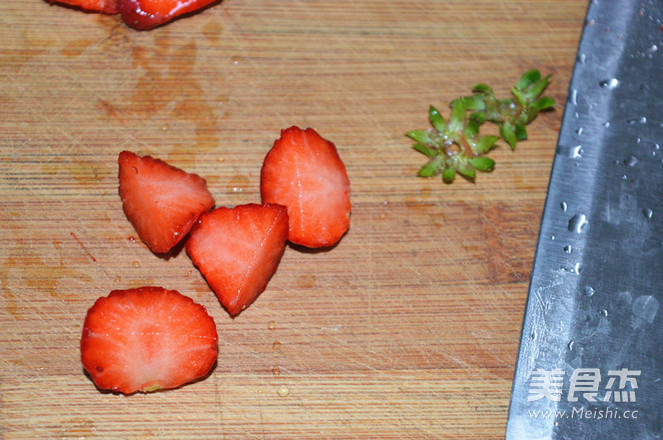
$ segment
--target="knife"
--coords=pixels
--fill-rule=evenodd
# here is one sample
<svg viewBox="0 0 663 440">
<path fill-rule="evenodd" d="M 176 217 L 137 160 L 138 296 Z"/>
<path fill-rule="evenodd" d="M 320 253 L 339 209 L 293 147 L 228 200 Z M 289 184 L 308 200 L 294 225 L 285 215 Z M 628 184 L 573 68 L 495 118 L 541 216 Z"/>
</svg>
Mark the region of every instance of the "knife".
<svg viewBox="0 0 663 440">
<path fill-rule="evenodd" d="M 663 202 L 663 2 L 655 0 L 590 1 L 569 90 L 544 207 L 525 311 L 506 431 L 508 440 L 533 439 L 663 439 Z"/>
</svg>

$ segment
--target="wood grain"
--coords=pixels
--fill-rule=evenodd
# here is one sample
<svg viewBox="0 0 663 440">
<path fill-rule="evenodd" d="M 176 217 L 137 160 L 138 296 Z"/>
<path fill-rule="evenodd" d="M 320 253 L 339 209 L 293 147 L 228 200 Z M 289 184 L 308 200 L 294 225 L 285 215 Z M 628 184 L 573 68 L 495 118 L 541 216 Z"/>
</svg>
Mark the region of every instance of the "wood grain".
<svg viewBox="0 0 663 440">
<path fill-rule="evenodd" d="M 435 1 L 395 0 L 288 1 L 226 0 L 199 14 L 146 33 L 130 30 L 115 17 L 87 14 L 39 1 L 0 1 L 0 401 L 0 432 L 3 438 L 61 438 L 468 439 L 503 438 L 528 281 L 548 177 L 586 5 L 576 0 Z M 311 126 L 336 143 L 352 180 L 352 228 L 337 247 L 327 252 L 311 253 L 288 247 L 278 272 L 257 302 L 236 319 L 230 319 L 183 252 L 167 260 L 154 256 L 138 239 L 122 212 L 117 190 L 117 155 L 123 148 L 154 155 L 206 178 L 219 206 L 259 201 L 259 172 L 264 155 L 281 129 L 292 125 Z M 95 299 L 114 289 L 153 284 L 176 289 L 206 306 L 221 331 L 219 365 L 208 379 L 170 392 L 128 397 L 99 393 L 82 371 L 78 347 L 83 318 Z M 538 119 L 515 154 L 502 146 L 492 154 L 498 165 L 493 173 L 480 175 L 475 185 L 462 180 L 450 185 L 414 177 L 422 160 L 402 133 L 425 125 L 428 104 L 442 107 L 480 81 L 490 83 L 502 94 L 529 67 L 554 75 L 548 93 L 558 101 L 557 110 Z"/>
</svg>

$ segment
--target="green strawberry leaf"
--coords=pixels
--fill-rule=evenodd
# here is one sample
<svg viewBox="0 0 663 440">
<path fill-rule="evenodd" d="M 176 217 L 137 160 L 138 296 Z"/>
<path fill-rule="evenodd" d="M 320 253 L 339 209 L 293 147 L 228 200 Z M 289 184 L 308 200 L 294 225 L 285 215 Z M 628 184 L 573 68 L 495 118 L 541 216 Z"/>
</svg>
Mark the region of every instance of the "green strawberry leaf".
<svg viewBox="0 0 663 440">
<path fill-rule="evenodd" d="M 446 123 L 443 118 L 439 112 L 432 104 L 429 108 L 429 119 L 431 124 L 437 131 L 442 132 L 446 131 Z"/>
<path fill-rule="evenodd" d="M 551 80 L 551 75 L 542 78 L 538 70 L 533 69 L 522 75 L 511 91 L 511 97 L 502 99 L 496 97 L 492 88 L 483 83 L 475 84 L 472 89 L 473 95 L 460 97 L 451 101 L 451 113 L 449 119 L 445 119 L 437 108 L 431 105 L 428 114 L 432 129 L 410 131 L 405 134 L 414 141 L 413 149 L 426 156 L 428 160 L 418 171 L 418 176 L 431 177 L 441 173 L 443 181 L 447 183 L 454 182 L 457 173 L 469 180 L 474 181 L 477 171 L 493 171 L 496 161 L 486 156 L 494 147 L 501 137 L 514 151 L 518 142 L 526 140 L 528 136 L 526 125 L 533 121 L 541 111 L 551 109 L 556 105 L 552 98 L 541 95 Z M 480 135 L 480 130 L 486 122 L 494 123 L 499 131 L 499 136 L 489 135 Z"/>
<path fill-rule="evenodd" d="M 486 122 L 487 118 L 487 115 L 485 111 L 480 111 L 473 113 L 470 115 L 470 119 L 476 120 L 479 125 L 481 125 Z"/>
<path fill-rule="evenodd" d="M 448 127 L 452 133 L 458 133 L 462 132 L 465 124 L 466 116 L 465 108 L 462 100 L 458 100 L 452 108 L 452 111 Z"/>
<path fill-rule="evenodd" d="M 485 136 L 480 137 L 476 145 L 476 152 L 480 155 L 488 153 L 493 147 L 495 143 L 499 140 L 498 136 L 485 135 Z"/>
<path fill-rule="evenodd" d="M 527 133 L 526 129 L 525 124 L 519 122 L 515 124 L 515 134 L 518 141 L 526 140 L 527 138 Z"/>
<path fill-rule="evenodd" d="M 486 106 L 483 96 L 478 94 L 474 94 L 476 95 L 467 96 L 459 98 L 463 103 L 467 111 L 471 111 L 484 110 Z M 455 100 L 451 104 L 453 107 Z"/>
<path fill-rule="evenodd" d="M 513 151 L 516 147 L 517 141 L 517 137 L 515 131 L 515 126 L 510 122 L 508 121 L 500 125 L 499 129 L 502 137 L 510 146 Z"/>
<path fill-rule="evenodd" d="M 493 89 L 487 85 L 482 83 L 478 83 L 480 84 L 475 84 L 472 88 L 472 92 L 476 93 L 489 94 L 493 94 Z"/>
<path fill-rule="evenodd" d="M 521 107 L 525 107 L 527 105 L 527 101 L 523 94 L 517 87 L 513 87 L 511 90 L 512 95 L 513 95 L 516 100 L 516 101 Z"/>
<path fill-rule="evenodd" d="M 453 182 L 455 179 L 456 171 L 454 167 L 448 167 L 444 169 L 442 177 L 444 182 L 449 183 Z"/>
<path fill-rule="evenodd" d="M 422 177 L 431 177 L 439 173 L 441 169 L 443 162 L 443 158 L 440 156 L 436 156 L 429 161 L 420 168 L 418 175 Z"/>
<path fill-rule="evenodd" d="M 478 133 L 480 126 L 479 122 L 477 120 L 470 118 L 466 124 L 465 128 L 463 132 L 464 136 L 467 138 L 471 138 L 475 137 Z"/>
<path fill-rule="evenodd" d="M 439 153 L 434 149 L 429 147 L 428 145 L 420 143 L 417 143 L 413 145 L 414 149 L 427 156 L 428 157 L 434 157 Z"/>
<path fill-rule="evenodd" d="M 532 107 L 536 108 L 539 111 L 545 110 L 554 107 L 555 103 L 555 102 L 552 98 L 548 97 L 542 97 L 532 103 Z"/>
<path fill-rule="evenodd" d="M 467 167 L 461 167 L 456 170 L 461 174 L 461 175 L 473 181 L 476 177 L 476 173 L 475 169 Z"/>
<path fill-rule="evenodd" d="M 473 167 L 480 171 L 490 171 L 495 167 L 495 162 L 493 159 L 486 157 L 475 157 L 471 159 L 470 158 L 469 162 Z"/>
<path fill-rule="evenodd" d="M 418 142 L 418 143 L 427 144 L 431 143 L 430 134 L 428 130 L 414 130 L 407 132 L 407 136 L 414 140 Z"/>
<path fill-rule="evenodd" d="M 521 77 L 516 85 L 516 89 L 523 90 L 530 85 L 539 81 L 541 77 L 540 71 L 534 69 L 527 72 Z"/>
<path fill-rule="evenodd" d="M 533 100 L 541 94 L 547 86 L 549 84 L 551 76 L 549 74 L 548 76 L 529 86 L 524 90 L 523 89 L 523 94 L 528 101 Z"/>
</svg>

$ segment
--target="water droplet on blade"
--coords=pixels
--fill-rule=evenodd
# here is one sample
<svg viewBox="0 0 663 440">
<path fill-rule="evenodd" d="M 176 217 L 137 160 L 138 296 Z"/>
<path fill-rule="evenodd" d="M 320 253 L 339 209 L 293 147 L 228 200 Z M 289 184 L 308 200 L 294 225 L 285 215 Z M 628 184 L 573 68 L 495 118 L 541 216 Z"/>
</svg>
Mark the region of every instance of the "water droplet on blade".
<svg viewBox="0 0 663 440">
<path fill-rule="evenodd" d="M 575 232 L 579 234 L 588 227 L 589 223 L 585 215 L 583 214 L 576 214 L 569 220 L 568 224 L 568 228 L 567 228 L 569 232 Z"/>
<path fill-rule="evenodd" d="M 588 285 L 586 287 L 585 285 L 584 292 L 585 296 L 590 297 L 592 297 L 595 293 L 595 289 L 592 287 Z"/>
<path fill-rule="evenodd" d="M 634 155 L 630 155 L 627 159 L 624 160 L 624 163 L 626 166 L 633 167 L 638 164 L 639 161 L 638 160 Z"/>
<path fill-rule="evenodd" d="M 652 209 L 646 208 L 642 210 L 643 214 L 647 219 L 651 219 L 653 215 L 653 211 L 651 210 Z"/>
<path fill-rule="evenodd" d="M 637 123 L 642 124 L 646 124 L 647 120 L 647 118 L 643 116 L 642 117 L 638 117 L 626 120 L 629 125 L 633 125 Z"/>
<path fill-rule="evenodd" d="M 599 84 L 602 88 L 612 89 L 616 88 L 619 84 L 619 80 L 616 78 L 611 78 L 600 81 Z"/>
</svg>

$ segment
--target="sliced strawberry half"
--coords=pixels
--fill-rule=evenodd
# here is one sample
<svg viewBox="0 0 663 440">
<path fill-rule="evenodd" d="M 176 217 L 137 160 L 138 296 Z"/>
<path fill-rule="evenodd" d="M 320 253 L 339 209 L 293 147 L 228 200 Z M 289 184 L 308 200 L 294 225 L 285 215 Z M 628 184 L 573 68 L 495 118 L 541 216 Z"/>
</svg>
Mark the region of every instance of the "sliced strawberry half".
<svg viewBox="0 0 663 440">
<path fill-rule="evenodd" d="M 145 30 L 150 29 L 165 23 L 180 15 L 193 12 L 206 6 L 211 3 L 219 0 L 120 0 L 120 10 L 122 17 L 126 24 L 136 29 Z"/>
<path fill-rule="evenodd" d="M 106 297 L 99 298 L 89 310 L 85 319 L 80 347 L 83 366 L 99 388 L 129 394 L 139 391 L 147 392 L 159 389 L 175 388 L 205 376 L 211 369 L 216 361 L 218 353 L 218 337 L 214 320 L 209 316 L 204 307 L 176 291 L 171 291 L 158 287 L 143 287 L 136 289 L 113 291 Z"/>
<path fill-rule="evenodd" d="M 233 209 L 221 207 L 202 215 L 192 230 L 186 245 L 186 251 L 205 278 L 231 316 L 236 316 L 253 302 L 264 290 L 276 270 L 284 250 L 288 231 L 288 215 L 285 207 L 273 204 L 260 205 L 256 204 L 238 205 Z"/>
<path fill-rule="evenodd" d="M 281 135 L 266 156 L 261 172 L 261 194 L 263 203 L 276 203 L 288 207 L 289 231 L 288 239 L 293 243 L 313 248 L 330 246 L 336 243 L 349 228 L 351 205 L 349 197 L 350 184 L 345 167 L 334 144 L 320 136 L 316 131 L 310 128 L 304 130 L 294 126 L 281 131 Z"/>
<path fill-rule="evenodd" d="M 119 190 L 125 214 L 141 238 L 154 253 L 165 253 L 172 249 L 189 231 L 198 217 L 214 205 L 214 200 L 207 188 L 205 179 L 172 166 L 161 160 L 148 156 L 140 157 L 130 151 L 122 151 L 119 156 Z"/>
<path fill-rule="evenodd" d="M 56 3 L 65 4 L 83 9 L 83 10 L 101 12 L 109 14 L 115 14 L 120 12 L 120 0 L 49 0 L 50 3 Z"/>
</svg>

